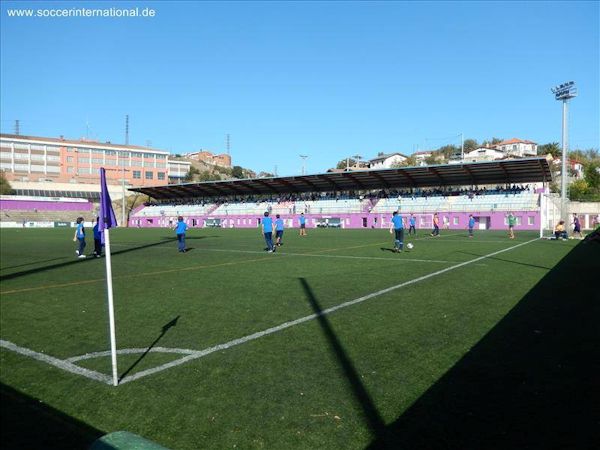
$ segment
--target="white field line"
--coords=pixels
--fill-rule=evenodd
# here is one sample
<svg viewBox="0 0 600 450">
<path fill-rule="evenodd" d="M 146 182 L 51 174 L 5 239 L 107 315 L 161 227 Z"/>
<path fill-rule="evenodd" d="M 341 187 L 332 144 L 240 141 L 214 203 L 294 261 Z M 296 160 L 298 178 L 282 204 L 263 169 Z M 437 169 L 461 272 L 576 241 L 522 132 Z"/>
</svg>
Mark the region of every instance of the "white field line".
<svg viewBox="0 0 600 450">
<path fill-rule="evenodd" d="M 128 376 L 121 380 L 121 384 L 137 380 L 142 378 L 188 362 L 208 355 L 215 352 L 225 350 L 265 336 L 270 335 L 294 326 L 314 319 L 322 315 L 326 315 L 336 311 L 365 301 L 393 291 L 406 286 L 417 283 L 436 276 L 482 260 L 517 248 L 538 240 L 537 238 L 470 260 L 454 265 L 420 277 L 386 288 L 356 299 L 342 303 L 333 307 L 325 309 L 318 314 L 313 314 L 288 322 L 283 323 L 274 327 L 258 332 L 221 344 L 199 351 L 177 360 L 149 369 L 144 370 Z"/>
<path fill-rule="evenodd" d="M 319 254 L 309 253 L 288 253 L 279 250 L 275 253 L 279 253 L 283 256 L 299 256 L 312 257 L 335 258 L 349 259 L 370 260 L 381 260 L 389 262 L 418 262 L 441 263 L 458 263 L 458 261 L 436 260 L 420 259 L 404 258 L 400 256 L 396 258 L 392 257 L 387 258 L 379 257 L 358 256 L 340 255 Z M 255 254 L 265 254 L 265 251 L 238 250 L 234 249 L 220 249 L 198 248 L 202 251 L 221 252 L 252 253 Z"/>
<path fill-rule="evenodd" d="M 149 350 L 146 348 L 133 348 L 116 350 L 118 355 L 133 354 L 138 354 L 147 352 L 152 353 L 168 353 L 183 354 L 187 355 L 197 353 L 197 350 L 184 349 L 160 347 L 154 347 Z M 101 357 L 111 356 L 111 351 L 102 351 L 100 352 L 94 352 L 68 358 L 65 361 L 73 363 L 79 361 Z"/>
<path fill-rule="evenodd" d="M 54 366 L 58 368 L 74 374 L 83 376 L 93 380 L 112 385 L 112 378 L 108 376 L 95 371 L 80 367 L 68 361 L 59 359 L 51 356 L 18 346 L 11 342 L 4 340 L 0 340 L 0 347 L 10 350 L 14 352 Z"/>
</svg>

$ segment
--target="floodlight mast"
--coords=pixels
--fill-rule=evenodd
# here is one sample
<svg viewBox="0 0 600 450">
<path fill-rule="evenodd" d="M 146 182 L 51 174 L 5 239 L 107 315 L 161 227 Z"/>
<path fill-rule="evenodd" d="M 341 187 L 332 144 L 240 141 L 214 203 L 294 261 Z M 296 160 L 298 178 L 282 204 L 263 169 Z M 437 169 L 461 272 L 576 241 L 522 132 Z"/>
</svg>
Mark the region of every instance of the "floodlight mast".
<svg viewBox="0 0 600 450">
<path fill-rule="evenodd" d="M 305 164 L 306 160 L 308 157 L 308 155 L 299 155 L 302 160 L 302 172 L 301 172 L 304 177 L 305 174 Z"/>
<path fill-rule="evenodd" d="M 561 198 L 561 219 L 567 221 L 567 181 L 568 175 L 567 168 L 568 146 L 568 103 L 569 99 L 576 97 L 578 93 L 574 82 L 570 81 L 557 86 L 551 90 L 555 95 L 555 100 L 562 100 L 563 104 L 562 127 L 562 155 Z"/>
</svg>

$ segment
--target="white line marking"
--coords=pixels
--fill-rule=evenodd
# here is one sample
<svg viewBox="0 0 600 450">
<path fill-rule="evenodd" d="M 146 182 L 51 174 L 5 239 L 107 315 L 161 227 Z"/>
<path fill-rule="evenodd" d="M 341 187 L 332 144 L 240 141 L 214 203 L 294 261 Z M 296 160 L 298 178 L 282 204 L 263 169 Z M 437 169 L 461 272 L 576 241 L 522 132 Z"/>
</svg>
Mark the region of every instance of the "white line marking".
<svg viewBox="0 0 600 450">
<path fill-rule="evenodd" d="M 299 256 L 314 257 L 335 258 L 369 260 L 381 260 L 391 262 L 419 262 L 442 263 L 458 263 L 459 261 L 436 260 L 420 259 L 415 259 L 399 257 L 396 258 L 392 257 L 387 258 L 381 257 L 352 256 L 346 255 L 331 255 L 325 254 L 303 253 L 292 253 L 277 251 L 276 253 L 287 256 Z M 201 251 L 224 252 L 250 253 L 261 254 L 265 254 L 265 251 L 238 250 L 234 249 L 218 249 L 200 248 Z"/>
<path fill-rule="evenodd" d="M 477 258 L 442 269 L 437 271 L 364 296 L 335 306 L 324 310 L 319 314 L 313 314 L 258 332 L 221 344 L 196 352 L 185 357 L 153 368 L 144 370 L 128 376 L 121 380 L 121 384 L 139 379 L 168 369 L 211 354 L 218 351 L 225 350 L 230 348 L 283 330 L 314 319 L 321 315 L 329 314 L 333 312 L 365 301 L 382 295 L 398 289 L 430 278 L 479 261 L 522 246 L 538 240 L 537 238 Z"/>
<path fill-rule="evenodd" d="M 41 353 L 36 352 L 32 350 L 18 346 L 11 342 L 4 340 L 0 340 L 0 347 L 7 349 L 22 355 L 30 357 L 37 360 L 51 365 L 74 374 L 83 376 L 93 380 L 102 382 L 111 385 L 113 380 L 108 376 L 95 371 L 80 367 L 67 361 L 63 360 Z"/>
<path fill-rule="evenodd" d="M 196 350 L 174 348 L 158 347 L 154 347 L 149 350 L 146 348 L 133 348 L 116 350 L 118 355 L 127 354 L 138 354 L 147 352 L 152 353 L 170 353 L 183 354 L 187 355 L 199 352 Z M 100 351 L 71 357 L 65 360 L 72 363 L 79 361 L 101 357 L 111 356 L 111 351 Z"/>
</svg>

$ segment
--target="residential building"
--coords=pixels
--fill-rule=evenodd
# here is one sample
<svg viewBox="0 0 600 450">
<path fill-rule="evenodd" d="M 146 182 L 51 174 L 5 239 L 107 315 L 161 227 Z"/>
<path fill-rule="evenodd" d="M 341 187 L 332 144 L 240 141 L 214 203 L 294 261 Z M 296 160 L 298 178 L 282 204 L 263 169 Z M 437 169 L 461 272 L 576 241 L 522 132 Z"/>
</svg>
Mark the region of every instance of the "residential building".
<svg viewBox="0 0 600 450">
<path fill-rule="evenodd" d="M 489 161 L 493 160 L 502 159 L 505 157 L 505 152 L 501 151 L 494 148 L 484 147 L 480 147 L 464 154 L 464 162 L 470 162 Z"/>
<path fill-rule="evenodd" d="M 99 168 L 104 166 L 108 185 L 124 183 L 128 186 L 161 185 L 168 184 L 169 176 L 168 157 L 170 152 L 138 146 L 103 143 L 86 139 L 68 140 L 62 137 L 55 138 L 0 134 L 0 167 L 9 181 L 93 184 L 99 183 Z"/>
<path fill-rule="evenodd" d="M 369 168 L 373 169 L 377 169 L 390 168 L 395 165 L 399 164 L 407 160 L 409 158 L 405 155 L 397 152 L 396 153 L 384 154 L 380 154 L 375 158 L 369 160 Z"/>
<path fill-rule="evenodd" d="M 210 164 L 226 167 L 231 167 L 232 165 L 231 156 L 228 154 L 214 154 L 211 152 L 204 150 L 199 150 L 201 151 L 189 153 L 184 155 L 184 157 L 190 159 L 204 162 Z"/>
<path fill-rule="evenodd" d="M 178 183 L 182 182 L 190 170 L 192 163 L 188 161 L 175 160 L 169 159 L 168 162 L 168 171 L 169 183 Z"/>
<path fill-rule="evenodd" d="M 497 150 L 504 152 L 507 157 L 520 157 L 537 156 L 537 143 L 530 141 L 516 138 L 512 138 L 498 143 L 491 146 Z"/>
</svg>

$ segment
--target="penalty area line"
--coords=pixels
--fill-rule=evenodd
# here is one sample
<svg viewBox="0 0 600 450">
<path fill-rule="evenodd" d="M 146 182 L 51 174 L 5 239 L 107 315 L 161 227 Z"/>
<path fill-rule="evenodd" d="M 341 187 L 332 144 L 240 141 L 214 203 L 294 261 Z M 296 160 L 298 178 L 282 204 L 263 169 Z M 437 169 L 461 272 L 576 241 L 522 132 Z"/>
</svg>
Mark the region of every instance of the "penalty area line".
<svg viewBox="0 0 600 450">
<path fill-rule="evenodd" d="M 478 262 L 482 260 L 517 248 L 539 240 L 539 237 L 531 240 L 472 259 L 431 273 L 378 291 L 372 293 L 340 304 L 326 309 L 317 314 L 313 314 L 288 322 L 221 344 L 207 348 L 171 362 L 127 376 L 121 380 L 120 384 L 134 381 L 186 363 L 203 357 L 218 351 L 222 351 L 281 331 L 331 313 L 385 294 L 396 290 L 400 288 L 414 284 L 459 268 Z"/>
</svg>

